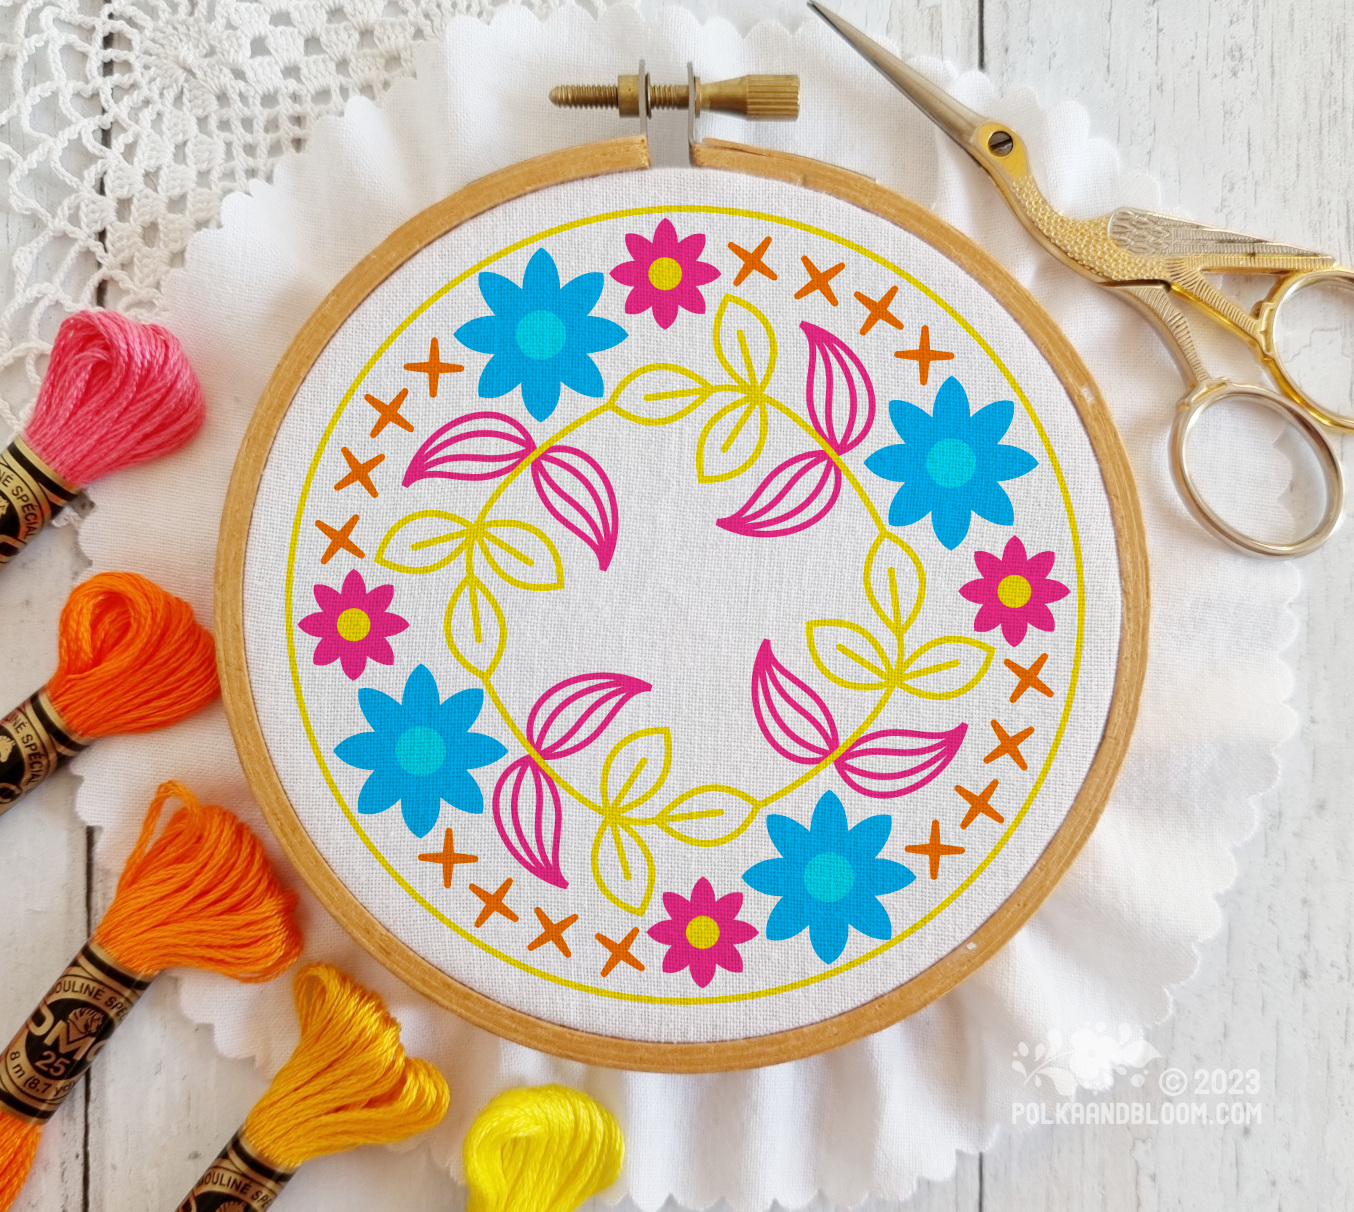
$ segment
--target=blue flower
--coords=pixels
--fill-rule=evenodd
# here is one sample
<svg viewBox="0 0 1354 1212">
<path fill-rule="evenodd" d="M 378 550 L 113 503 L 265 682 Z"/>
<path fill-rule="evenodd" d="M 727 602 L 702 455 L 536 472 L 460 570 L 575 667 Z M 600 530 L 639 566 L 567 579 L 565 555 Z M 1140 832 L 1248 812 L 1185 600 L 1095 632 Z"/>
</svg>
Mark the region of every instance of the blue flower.
<svg viewBox="0 0 1354 1212">
<path fill-rule="evenodd" d="M 865 466 L 883 479 L 901 483 L 889 510 L 889 525 L 900 527 L 910 525 L 931 514 L 935 536 L 946 548 L 954 549 L 967 537 L 972 513 L 1004 527 L 1015 523 L 1011 500 L 999 482 L 1021 477 L 1037 466 L 1037 460 L 1022 448 L 999 443 L 1013 421 L 1014 403 L 1008 400 L 991 403 L 971 415 L 968 396 L 957 379 L 949 376 L 937 393 L 932 415 L 905 401 L 890 401 L 890 420 L 904 444 L 884 447 L 866 458 Z"/>
<path fill-rule="evenodd" d="M 479 377 L 478 394 L 484 398 L 499 398 L 520 385 L 525 406 L 534 418 L 544 420 L 555 410 L 563 384 L 586 396 L 599 397 L 605 392 L 601 374 L 590 354 L 613 347 L 628 335 L 620 324 L 589 314 L 599 299 L 606 279 L 601 272 L 582 274 L 561 286 L 555 261 L 545 249 L 538 249 L 529 260 L 521 287 L 508 278 L 488 271 L 478 274 L 480 292 L 493 314 L 470 320 L 455 331 L 455 338 L 472 350 L 492 355 Z"/>
<path fill-rule="evenodd" d="M 375 815 L 400 802 L 405 825 L 418 837 L 425 836 L 437 822 L 442 800 L 467 813 L 482 813 L 484 796 L 469 770 L 491 764 L 507 753 L 503 744 L 489 736 L 468 731 L 482 710 L 483 689 L 467 689 L 441 702 L 434 676 L 421 664 L 410 673 L 403 690 L 403 703 L 370 687 L 358 690 L 360 710 L 374 731 L 351 735 L 334 748 L 337 756 L 351 766 L 372 771 L 360 790 L 358 812 Z"/>
<path fill-rule="evenodd" d="M 794 937 L 808 927 L 814 951 L 822 962 L 831 963 L 843 953 L 851 926 L 871 938 L 887 939 L 892 936 L 891 921 L 878 896 L 903 889 L 916 878 L 912 871 L 901 863 L 878 857 L 891 832 L 892 818 L 884 814 L 868 817 L 849 829 L 843 804 L 836 795 L 829 791 L 818 800 L 808 830 L 790 817 L 769 814 L 766 822 L 769 835 L 782 857 L 761 861 L 744 872 L 742 879 L 757 891 L 780 898 L 769 915 L 765 931 L 767 940 L 780 941 Z"/>
</svg>

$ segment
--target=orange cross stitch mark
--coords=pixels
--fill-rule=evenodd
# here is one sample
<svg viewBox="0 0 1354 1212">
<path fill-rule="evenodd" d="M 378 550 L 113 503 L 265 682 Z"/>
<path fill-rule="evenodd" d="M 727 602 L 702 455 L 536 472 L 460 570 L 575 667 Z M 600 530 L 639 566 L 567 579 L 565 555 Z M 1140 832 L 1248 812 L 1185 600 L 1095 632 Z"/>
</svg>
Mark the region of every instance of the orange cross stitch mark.
<svg viewBox="0 0 1354 1212">
<path fill-rule="evenodd" d="M 1000 783 L 994 778 L 981 793 L 975 793 L 959 785 L 955 785 L 955 790 L 968 802 L 969 808 L 959 827 L 966 830 L 979 815 L 988 817 L 998 823 L 1004 823 L 1004 816 L 990 804 L 990 797 Z"/>
<path fill-rule="evenodd" d="M 351 538 L 352 532 L 359 520 L 359 515 L 353 514 L 343 526 L 337 529 L 320 520 L 316 520 L 315 525 L 331 541 L 320 562 L 325 565 L 341 550 L 347 550 L 359 559 L 365 558 L 365 554 Z"/>
<path fill-rule="evenodd" d="M 846 267 L 844 261 L 821 272 L 805 254 L 800 258 L 810 279 L 794 296 L 798 301 L 815 292 L 821 293 L 833 307 L 838 306 L 838 300 L 830 285 L 831 281 Z"/>
<path fill-rule="evenodd" d="M 563 936 L 565 931 L 578 920 L 578 913 L 572 914 L 558 922 L 553 922 L 539 906 L 534 909 L 542 928 L 542 933 L 528 945 L 528 951 L 533 951 L 549 942 L 554 944 L 565 958 L 571 958 L 571 951 Z"/>
<path fill-rule="evenodd" d="M 955 354 L 951 352 L 932 350 L 929 340 L 929 329 L 927 325 L 922 325 L 918 349 L 896 351 L 894 356 L 901 359 L 912 360 L 918 363 L 921 385 L 925 386 L 928 381 L 930 364 L 934 361 L 954 359 Z"/>
<path fill-rule="evenodd" d="M 1048 653 L 1042 653 L 1029 668 L 1025 668 L 1010 659 L 1005 659 L 1004 665 L 1018 676 L 1018 683 L 1012 691 L 1009 702 L 1016 703 L 1027 689 L 1033 689 L 1050 698 L 1054 697 L 1051 689 L 1040 679 L 1039 675 L 1048 658 Z"/>
<path fill-rule="evenodd" d="M 401 407 L 408 394 L 408 388 L 403 388 L 390 402 L 386 402 L 371 394 L 365 394 L 365 401 L 377 411 L 378 418 L 369 436 L 374 439 L 391 423 L 408 432 L 414 432 L 414 425 L 401 415 Z"/>
<path fill-rule="evenodd" d="M 645 965 L 630 953 L 629 949 L 639 934 L 639 926 L 631 929 L 619 943 L 600 933 L 595 934 L 596 938 L 610 953 L 601 970 L 601 977 L 607 977 L 620 961 L 639 971 L 645 971 Z"/>
<path fill-rule="evenodd" d="M 878 321 L 882 320 L 901 331 L 904 327 L 903 323 L 891 313 L 890 306 L 899 289 L 895 283 L 880 299 L 875 300 L 859 291 L 854 292 L 854 297 L 866 307 L 868 313 L 860 331 L 860 335 L 866 335 Z"/>
<path fill-rule="evenodd" d="M 376 498 L 379 494 L 371 478 L 371 473 L 385 458 L 385 454 L 379 454 L 364 463 L 345 446 L 340 448 L 350 470 L 333 487 L 338 491 L 358 483 L 362 485 L 372 498 Z"/>
<path fill-rule="evenodd" d="M 933 818 L 929 841 L 923 844 L 906 845 L 906 852 L 928 856 L 930 866 L 930 878 L 935 881 L 938 877 L 941 857 L 965 853 L 964 847 L 948 845 L 941 842 L 939 821 Z"/>
<path fill-rule="evenodd" d="M 772 242 L 772 236 L 766 236 L 751 252 L 732 242 L 727 243 L 729 248 L 744 262 L 737 273 L 733 284 L 738 287 L 754 270 L 772 280 L 777 280 L 778 274 L 767 266 L 762 259 Z"/>
<path fill-rule="evenodd" d="M 420 861 L 440 863 L 443 869 L 444 888 L 452 887 L 454 868 L 461 863 L 471 863 L 479 861 L 477 855 L 456 852 L 452 830 L 449 826 L 445 831 L 443 849 L 438 852 L 419 853 L 418 857 Z"/>
<path fill-rule="evenodd" d="M 991 725 L 998 739 L 998 744 L 983 760 L 987 765 L 1003 756 L 1010 756 L 1022 771 L 1028 770 L 1028 764 L 1020 750 L 1019 746 L 1034 734 L 1034 726 L 1029 726 L 1014 735 L 1007 734 L 999 722 L 993 719 Z"/>
<path fill-rule="evenodd" d="M 492 894 L 472 882 L 468 886 L 470 891 L 476 895 L 484 904 L 474 924 L 477 928 L 482 927 L 495 913 L 515 922 L 519 920 L 518 915 L 505 903 L 503 899 L 512 886 L 513 878 L 509 876 Z"/>
<path fill-rule="evenodd" d="M 414 362 L 403 364 L 406 370 L 428 375 L 430 398 L 437 398 L 439 381 L 442 374 L 460 372 L 464 370 L 464 365 L 441 362 L 438 339 L 434 336 L 430 341 L 428 360 L 424 362 Z"/>
</svg>

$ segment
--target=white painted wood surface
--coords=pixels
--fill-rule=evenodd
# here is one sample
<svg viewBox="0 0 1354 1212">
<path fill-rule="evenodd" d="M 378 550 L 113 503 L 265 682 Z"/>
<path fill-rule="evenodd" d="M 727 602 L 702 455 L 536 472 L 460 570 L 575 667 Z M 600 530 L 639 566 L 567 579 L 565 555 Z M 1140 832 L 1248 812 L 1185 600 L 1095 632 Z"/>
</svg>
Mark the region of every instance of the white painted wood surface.
<svg viewBox="0 0 1354 1212">
<path fill-rule="evenodd" d="M 1354 539 L 1348 536 L 1307 561 L 1300 636 L 1290 652 L 1301 728 L 1285 748 L 1282 785 L 1264 801 L 1260 832 L 1237 855 L 1238 879 L 1224 900 L 1226 927 L 1202 949 L 1200 970 L 1178 993 L 1174 1018 L 1150 1035 L 1168 1064 L 1184 1069 L 1259 1069 L 1264 1122 L 1247 1127 L 1052 1127 L 1000 1136 L 981 1158 L 963 1157 L 949 1182 L 924 1185 L 907 1207 L 930 1210 L 1339 1208 L 1354 1205 L 1354 1050 L 1350 982 L 1354 951 L 1353 748 L 1345 740 L 1354 711 L 1354 631 L 1346 626 L 1354 590 Z M 1045 102 L 1069 96 L 1088 106 L 1093 130 L 1117 144 L 1128 167 L 1152 172 L 1163 184 L 1163 203 L 1206 219 L 1354 257 L 1354 10 L 1343 0 L 896 0 L 860 0 L 839 5 L 849 16 L 913 52 L 941 53 L 962 66 L 985 66 L 1002 86 L 1029 83 Z M 173 1207 L 263 1088 L 251 1066 L 217 1058 L 208 1031 L 186 1023 L 167 984 L 156 987 L 103 1054 L 90 1080 L 49 1125 L 32 1179 L 15 1208 L 23 1212 L 116 1212 Z M 91 873 L 90 841 L 71 808 L 73 781 L 63 773 L 0 822 L 0 905 L 6 972 L 0 983 L 0 1025 L 20 1023 L 85 936 L 112 892 L 107 879 Z M 55 663 L 55 613 L 81 563 L 68 530 L 31 548 L 0 577 L 0 698 L 16 701 L 43 680 Z M 383 1170 L 390 1198 L 407 1211 L 456 1207 L 425 1155 L 363 1157 Z M 745 28 L 751 16 L 771 12 L 800 21 L 798 3 L 690 2 L 698 14 L 726 13 Z M 326 1185 L 343 1181 L 341 1168 L 320 1182 L 300 1176 L 281 1206 L 296 1211 L 326 1207 Z M 24 216 L 0 213 L 0 290 L 5 287 L 9 250 L 24 232 Z"/>
</svg>

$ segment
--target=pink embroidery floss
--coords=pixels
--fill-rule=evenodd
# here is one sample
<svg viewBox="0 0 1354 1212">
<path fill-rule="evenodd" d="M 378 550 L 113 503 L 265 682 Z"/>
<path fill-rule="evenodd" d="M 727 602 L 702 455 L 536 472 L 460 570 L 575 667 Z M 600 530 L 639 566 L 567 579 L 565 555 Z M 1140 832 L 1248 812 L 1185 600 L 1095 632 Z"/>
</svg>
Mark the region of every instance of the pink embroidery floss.
<svg viewBox="0 0 1354 1212">
<path fill-rule="evenodd" d="M 0 565 L 10 560 L 79 490 L 107 473 L 167 455 L 185 444 L 201 427 L 205 413 L 201 387 L 176 338 L 160 326 L 143 324 L 111 311 L 83 311 L 66 318 L 59 330 L 33 415 L 25 431 L 0 451 Z"/>
</svg>

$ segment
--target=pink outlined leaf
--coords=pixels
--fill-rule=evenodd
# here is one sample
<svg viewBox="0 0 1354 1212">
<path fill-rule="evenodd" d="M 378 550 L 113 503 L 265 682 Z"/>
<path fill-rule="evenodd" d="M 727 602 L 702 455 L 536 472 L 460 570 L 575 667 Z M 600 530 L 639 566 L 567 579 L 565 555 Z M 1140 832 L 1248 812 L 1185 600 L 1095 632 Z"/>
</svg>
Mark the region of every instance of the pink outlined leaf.
<svg viewBox="0 0 1354 1212">
<path fill-rule="evenodd" d="M 860 444 L 870 431 L 875 418 L 876 404 L 873 384 L 863 362 L 846 343 L 827 330 L 807 322 L 801 322 L 801 328 L 809 344 L 809 359 L 806 383 L 806 402 L 811 421 L 815 429 L 837 453 L 843 454 Z"/>
<path fill-rule="evenodd" d="M 820 449 L 791 457 L 769 473 L 756 488 L 749 499 L 737 512 L 716 522 L 719 527 L 734 533 L 755 537 L 779 537 L 800 532 L 813 526 L 831 511 L 840 493 L 843 477 L 840 469 L 827 453 Z"/>
<path fill-rule="evenodd" d="M 577 753 L 597 740 L 626 703 L 637 695 L 653 689 L 650 684 L 637 678 L 611 673 L 591 673 L 572 677 L 558 683 L 538 698 L 529 715 L 526 730 L 532 744 L 543 759 L 554 760 Z"/>
<path fill-rule="evenodd" d="M 753 708 L 759 727 L 769 744 L 782 756 L 798 764 L 815 765 L 837 748 L 840 742 L 836 725 L 824 700 L 806 683 L 791 673 L 773 654 L 770 641 L 763 640 L 754 662 L 751 687 Z"/>
<path fill-rule="evenodd" d="M 928 784 L 950 764 L 959 751 L 967 731 L 967 723 L 961 723 L 946 732 L 930 732 L 900 729 L 887 729 L 866 734 L 858 739 L 833 765 L 851 789 L 872 798 L 894 798 L 913 793 Z"/>
<path fill-rule="evenodd" d="M 535 443 L 529 432 L 517 421 L 503 414 L 491 412 L 477 412 L 456 419 L 438 428 L 423 443 L 410 461 L 402 482 L 405 488 L 422 479 L 439 478 L 458 480 L 489 480 L 507 474 L 535 449 Z"/>
<path fill-rule="evenodd" d="M 606 571 L 614 555 L 618 530 L 618 504 L 610 479 L 598 462 L 582 450 L 567 446 L 554 445 L 548 448 L 532 463 L 531 472 L 536 491 L 545 507 L 564 527 L 580 538 L 596 553 L 601 571 Z"/>
<path fill-rule="evenodd" d="M 525 755 L 512 762 L 502 773 L 494 789 L 492 813 L 499 834 L 509 852 L 525 870 L 553 886 L 566 889 L 568 883 L 560 868 L 559 855 L 563 818 L 561 798 L 554 782 L 530 757 Z"/>
</svg>

